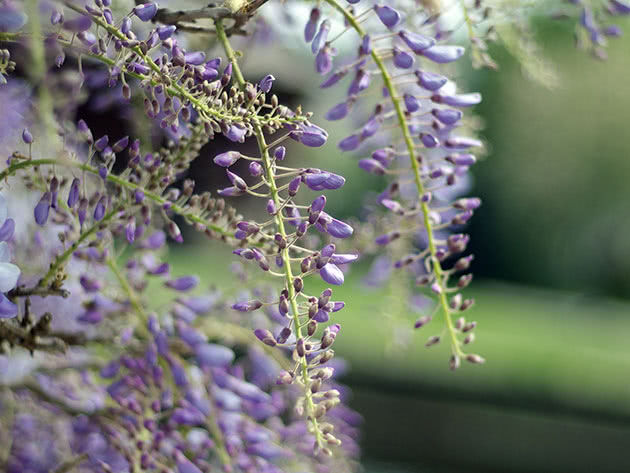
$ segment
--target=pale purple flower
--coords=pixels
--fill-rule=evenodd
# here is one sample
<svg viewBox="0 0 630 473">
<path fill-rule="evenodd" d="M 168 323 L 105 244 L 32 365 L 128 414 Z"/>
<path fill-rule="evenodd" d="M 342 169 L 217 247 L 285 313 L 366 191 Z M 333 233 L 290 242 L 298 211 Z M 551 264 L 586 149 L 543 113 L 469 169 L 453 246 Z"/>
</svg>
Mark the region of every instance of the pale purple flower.
<svg viewBox="0 0 630 473">
<path fill-rule="evenodd" d="M 343 119 L 347 115 L 349 110 L 349 106 L 347 102 L 343 102 L 338 104 L 333 107 L 326 113 L 325 118 L 328 120 L 333 121 Z"/>
<path fill-rule="evenodd" d="M 465 50 L 464 48 L 459 46 L 445 45 L 436 45 L 422 51 L 421 54 L 432 61 L 440 64 L 453 62 L 460 58 L 464 54 Z"/>
<path fill-rule="evenodd" d="M 427 71 L 417 70 L 415 74 L 418 80 L 418 84 L 425 89 L 431 91 L 435 91 L 439 89 L 447 83 L 448 79 L 442 75 Z"/>
<path fill-rule="evenodd" d="M 222 367 L 229 366 L 235 358 L 235 354 L 232 350 L 225 346 L 211 343 L 202 343 L 195 346 L 195 355 L 198 361 L 201 366 L 216 367 Z"/>
<path fill-rule="evenodd" d="M 157 12 L 158 7 L 157 3 L 152 2 L 150 3 L 146 3 L 138 5 L 134 8 L 133 12 L 141 21 L 146 22 L 150 20 L 154 17 Z"/>
<path fill-rule="evenodd" d="M 419 54 L 423 51 L 435 45 L 435 41 L 433 38 L 410 32 L 405 30 L 401 30 L 398 34 L 399 36 L 405 43 L 414 53 Z"/>
<path fill-rule="evenodd" d="M 311 47 L 313 54 L 317 54 L 320 50 L 325 45 L 327 38 L 331 25 L 329 20 L 324 20 L 321 24 L 318 31 L 313 40 Z"/>
<path fill-rule="evenodd" d="M 318 8 L 313 8 L 310 13 L 309 19 L 305 27 L 304 34 L 305 42 L 309 43 L 312 41 L 316 33 L 319 20 L 320 16 L 320 12 Z"/>
<path fill-rule="evenodd" d="M 328 283 L 334 285 L 342 285 L 344 281 L 344 274 L 336 265 L 332 263 L 327 263 L 320 271 L 320 275 L 323 280 Z"/>
<path fill-rule="evenodd" d="M 275 77 L 270 74 L 266 76 L 259 82 L 259 87 L 262 92 L 267 93 L 271 90 Z"/>
<path fill-rule="evenodd" d="M 51 205 L 52 194 L 48 191 L 43 194 L 43 195 L 34 209 L 34 214 L 35 220 L 38 225 L 44 225 L 47 221 Z"/>
<path fill-rule="evenodd" d="M 441 103 L 452 106 L 459 107 L 468 107 L 476 105 L 480 103 L 482 99 L 481 94 L 477 93 L 466 93 L 468 94 L 450 95 L 446 95 L 436 94 L 431 97 L 432 100 L 437 103 Z"/>
<path fill-rule="evenodd" d="M 394 48 L 393 53 L 393 58 L 394 65 L 398 68 L 403 69 L 407 69 L 413 67 L 415 60 L 413 56 L 407 52 L 402 50 L 398 48 Z"/>
<path fill-rule="evenodd" d="M 244 142 L 247 133 L 247 129 L 239 125 L 231 125 L 228 129 L 227 133 L 224 134 L 230 141 L 237 142 Z"/>
<path fill-rule="evenodd" d="M 436 118 L 442 123 L 446 125 L 453 125 L 463 117 L 463 113 L 459 110 L 451 109 L 433 109 L 431 112 L 435 118 Z"/>
<path fill-rule="evenodd" d="M 92 24 L 92 20 L 86 15 L 80 15 L 72 19 L 64 21 L 63 28 L 74 33 L 77 33 L 88 30 Z"/>
<path fill-rule="evenodd" d="M 241 154 L 237 151 L 228 151 L 217 155 L 214 159 L 214 163 L 220 166 L 225 167 L 229 167 L 235 163 L 239 158 L 240 160 Z"/>
<path fill-rule="evenodd" d="M 29 128 L 24 128 L 23 132 L 22 133 L 22 140 L 23 138 L 24 143 L 29 144 L 33 143 L 33 137 L 31 133 L 28 129 Z"/>
<path fill-rule="evenodd" d="M 319 147 L 325 144 L 328 137 L 328 133 L 317 125 L 301 125 L 300 129 L 296 132 L 290 134 L 290 137 L 296 140 L 309 147 Z"/>
<path fill-rule="evenodd" d="M 350 151 L 354 150 L 360 146 L 361 142 L 361 136 L 357 134 L 353 134 L 341 140 L 338 145 L 339 148 L 344 151 Z"/>
<path fill-rule="evenodd" d="M 7 243 L 3 241 L 4 242 L 0 242 L 0 292 L 4 293 L 9 291 L 15 287 L 20 276 L 21 272 L 17 266 L 9 262 L 10 260 L 10 251 Z"/>
<path fill-rule="evenodd" d="M 401 21 L 401 17 L 399 12 L 393 8 L 386 5 L 375 5 L 374 9 L 377 15 L 383 24 L 389 29 L 393 28 Z"/>
<path fill-rule="evenodd" d="M 188 291 L 196 287 L 199 283 L 199 277 L 195 275 L 188 276 L 183 276 L 179 278 L 172 280 L 167 281 L 163 284 L 168 287 L 175 290 L 183 292 Z"/>
</svg>

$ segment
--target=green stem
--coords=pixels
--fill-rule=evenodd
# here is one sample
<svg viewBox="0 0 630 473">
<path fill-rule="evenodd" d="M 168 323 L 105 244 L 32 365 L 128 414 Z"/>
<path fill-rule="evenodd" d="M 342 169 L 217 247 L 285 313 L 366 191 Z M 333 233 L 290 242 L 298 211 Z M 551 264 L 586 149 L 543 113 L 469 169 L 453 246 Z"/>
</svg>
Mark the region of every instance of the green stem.
<svg viewBox="0 0 630 473">
<path fill-rule="evenodd" d="M 451 341 L 451 349 L 454 355 L 461 356 L 463 355 L 452 320 L 445 289 L 444 274 L 436 255 L 437 251 L 433 230 L 430 220 L 430 209 L 427 203 L 421 201 L 421 197 L 425 192 L 421 177 L 421 172 L 413 139 L 407 125 L 401 98 L 389 72 L 382 58 L 373 50 L 371 54 L 372 59 L 380 71 L 395 111 L 399 126 L 403 136 L 409 157 L 419 198 L 420 207 L 422 212 L 423 222 L 427 235 L 428 245 L 432 262 L 431 267 L 440 290 L 438 297 L 439 303 L 443 311 L 447 328 Z M 342 14 L 350 26 L 363 38 L 367 33 L 352 14 L 348 11 L 336 0 L 324 0 Z"/>
<path fill-rule="evenodd" d="M 122 209 L 116 207 L 108 213 L 99 221 L 93 224 L 90 228 L 83 232 L 75 242 L 62 253 L 55 258 L 48 271 L 38 284 L 41 287 L 47 287 L 49 284 L 52 278 L 54 278 L 57 272 L 67 261 L 71 256 L 87 238 L 96 233 L 101 226 L 113 218 Z"/>
<path fill-rule="evenodd" d="M 130 284 L 126 276 L 121 271 L 117 264 L 115 259 L 110 256 L 107 260 L 107 265 L 112 272 L 130 301 L 132 307 L 141 319 L 141 324 L 144 331 L 147 330 L 148 315 L 144 309 L 139 297 Z"/>
<path fill-rule="evenodd" d="M 254 124 L 254 130 L 267 181 L 272 199 L 277 209 L 281 208 L 282 204 L 276 184 L 272 161 L 270 157 L 262 128 L 259 124 Z M 302 338 L 296 295 L 293 284 L 294 276 L 292 272 L 291 261 L 289 253 L 289 246 L 281 250 L 281 255 L 286 285 L 290 301 L 296 340 Z M 309 386 L 308 364 L 304 356 L 299 361 L 301 369 L 302 382 L 304 386 L 305 401 L 307 414 L 310 421 L 316 438 L 316 444 L 320 449 L 324 445 L 323 436 L 315 416 L 315 406 Z M 246 83 L 237 61 L 236 55 L 228 39 L 220 19 L 216 24 L 217 38 L 222 45 L 230 62 L 232 63 L 234 76 L 241 89 L 245 91 Z M 282 217 L 279 212 L 274 216 L 277 232 L 287 241 L 287 234 Z"/>
</svg>

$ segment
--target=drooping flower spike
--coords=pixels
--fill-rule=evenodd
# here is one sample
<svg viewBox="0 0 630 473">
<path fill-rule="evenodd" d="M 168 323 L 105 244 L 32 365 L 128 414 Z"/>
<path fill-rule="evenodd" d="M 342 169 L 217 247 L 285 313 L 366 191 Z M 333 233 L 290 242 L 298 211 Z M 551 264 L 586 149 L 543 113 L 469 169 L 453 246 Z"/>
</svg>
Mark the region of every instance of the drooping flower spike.
<svg viewBox="0 0 630 473">
<path fill-rule="evenodd" d="M 335 0 L 328 0 L 328 4 L 350 25 L 348 35 L 354 35 L 359 46 L 357 56 L 344 59 L 355 67 L 342 66 L 333 70 L 321 87 L 328 87 L 347 74 L 354 74 L 348 92 L 348 100 L 335 106 L 327 114 L 328 119 L 356 118 L 348 107 L 357 101 L 357 94 L 369 88 L 383 88 L 383 99 L 376 104 L 374 113 L 363 120 L 364 125 L 356 132 L 341 140 L 338 145 L 341 150 L 370 156 L 360 158 L 358 164 L 363 170 L 376 175 L 390 175 L 396 180 L 379 199 L 380 203 L 397 218 L 400 227 L 376 238 L 376 244 L 384 246 L 403 237 L 423 242 L 412 254 L 402 256 L 393 266 L 411 268 L 418 285 L 426 286 L 436 299 L 436 310 L 441 312 L 452 348 L 451 368 L 459 366 L 459 360 L 466 357 L 461 339 L 464 335 L 452 319 L 471 306 L 471 301 L 464 302 L 454 293 L 470 283 L 470 275 L 461 276 L 454 285 L 451 281 L 457 272 L 468 268 L 469 264 L 459 263 L 452 267 L 451 258 L 466 250 L 468 236 L 458 234 L 449 235 L 449 231 L 459 229 L 470 219 L 476 206 L 461 211 L 451 198 L 459 192 L 467 169 L 477 161 L 471 151 L 482 146 L 481 141 L 461 135 L 463 114 L 461 109 L 478 104 L 482 97 L 477 93 L 460 94 L 439 66 L 457 61 L 464 53 L 464 47 L 444 43 L 435 21 L 427 21 L 421 33 L 406 29 L 402 14 L 390 6 L 378 5 L 373 8 L 381 24 L 393 33 L 385 35 L 379 32 L 377 23 L 361 22 L 368 11 L 360 12 L 344 7 Z M 327 266 L 323 273 L 331 284 L 342 279 L 342 274 Z M 412 69 L 417 80 L 410 80 L 408 74 L 399 74 L 396 69 Z M 371 48 L 363 46 L 372 37 Z M 378 46 L 374 46 L 374 37 L 379 37 Z M 377 78 L 371 79 L 375 70 L 379 73 Z M 381 147 L 384 140 L 390 144 L 386 147 Z M 317 44 L 319 50 L 327 44 Z"/>
</svg>

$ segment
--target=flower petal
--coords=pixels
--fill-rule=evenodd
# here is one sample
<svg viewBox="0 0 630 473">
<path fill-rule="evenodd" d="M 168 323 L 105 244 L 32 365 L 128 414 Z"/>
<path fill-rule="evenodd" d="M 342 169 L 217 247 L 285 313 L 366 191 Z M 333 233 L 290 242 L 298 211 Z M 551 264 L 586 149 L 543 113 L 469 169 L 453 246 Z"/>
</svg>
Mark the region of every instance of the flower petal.
<svg viewBox="0 0 630 473">
<path fill-rule="evenodd" d="M 14 288 L 16 285 L 21 273 L 20 269 L 16 265 L 6 262 L 2 262 L 0 265 L 0 292 L 6 292 Z"/>
</svg>

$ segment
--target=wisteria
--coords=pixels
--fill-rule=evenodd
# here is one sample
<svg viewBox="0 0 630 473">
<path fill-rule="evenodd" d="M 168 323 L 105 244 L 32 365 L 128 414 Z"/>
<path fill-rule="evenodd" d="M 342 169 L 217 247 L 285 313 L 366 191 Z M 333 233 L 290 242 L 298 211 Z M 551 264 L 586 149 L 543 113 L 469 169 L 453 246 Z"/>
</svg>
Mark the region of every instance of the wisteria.
<svg viewBox="0 0 630 473">
<path fill-rule="evenodd" d="M 458 78 L 456 66 L 466 61 L 496 69 L 487 44 L 500 40 L 494 30 L 511 12 L 495 12 L 483 2 L 386 2 L 325 0 L 294 5 L 275 0 L 225 1 L 199 7 L 166 8 L 154 2 L 0 0 L 0 101 L 6 122 L 0 130 L 2 165 L 0 175 L 0 436 L 15 440 L 0 447 L 0 470 L 12 473 L 67 472 L 342 472 L 359 470 L 361 416 L 349 407 L 349 390 L 338 381 L 345 363 L 335 356 L 335 344 L 343 335 L 345 301 L 337 293 L 361 257 L 374 262 L 364 279 L 368 285 L 394 285 L 396 303 L 420 314 L 406 322 L 415 340 L 429 347 L 446 340 L 450 369 L 486 361 L 472 350 L 477 322 L 465 317 L 475 301 L 462 292 L 472 281 L 467 225 L 482 200 L 469 194 L 471 169 L 485 149 L 473 111 L 483 98 Z M 321 87 L 311 93 L 323 99 L 344 88 L 343 98 L 320 117 L 290 102 L 275 85 L 292 79 L 290 71 L 272 70 L 248 77 L 248 49 L 240 39 L 280 44 L 288 26 L 306 41 L 294 46 L 310 56 Z M 630 5 L 614 0 L 598 7 L 575 1 L 562 7 L 578 15 L 578 38 L 602 58 L 606 39 L 622 34 L 609 18 L 630 14 Z M 232 258 L 230 269 L 208 261 L 227 287 L 208 287 L 204 275 L 186 274 L 170 251 L 196 232 L 215 242 Z M 352 196 L 370 211 L 353 219 L 333 211 L 345 179 L 324 156 L 354 160 L 361 170 L 381 178 L 382 193 Z M 199 163 L 225 184 L 213 192 L 195 182 L 192 166 Z M 94 118 L 106 104 L 120 110 L 120 123 Z M 349 134 L 334 144 L 328 134 L 342 119 Z M 273 15 L 286 6 L 288 15 L 281 20 Z"/>
</svg>

